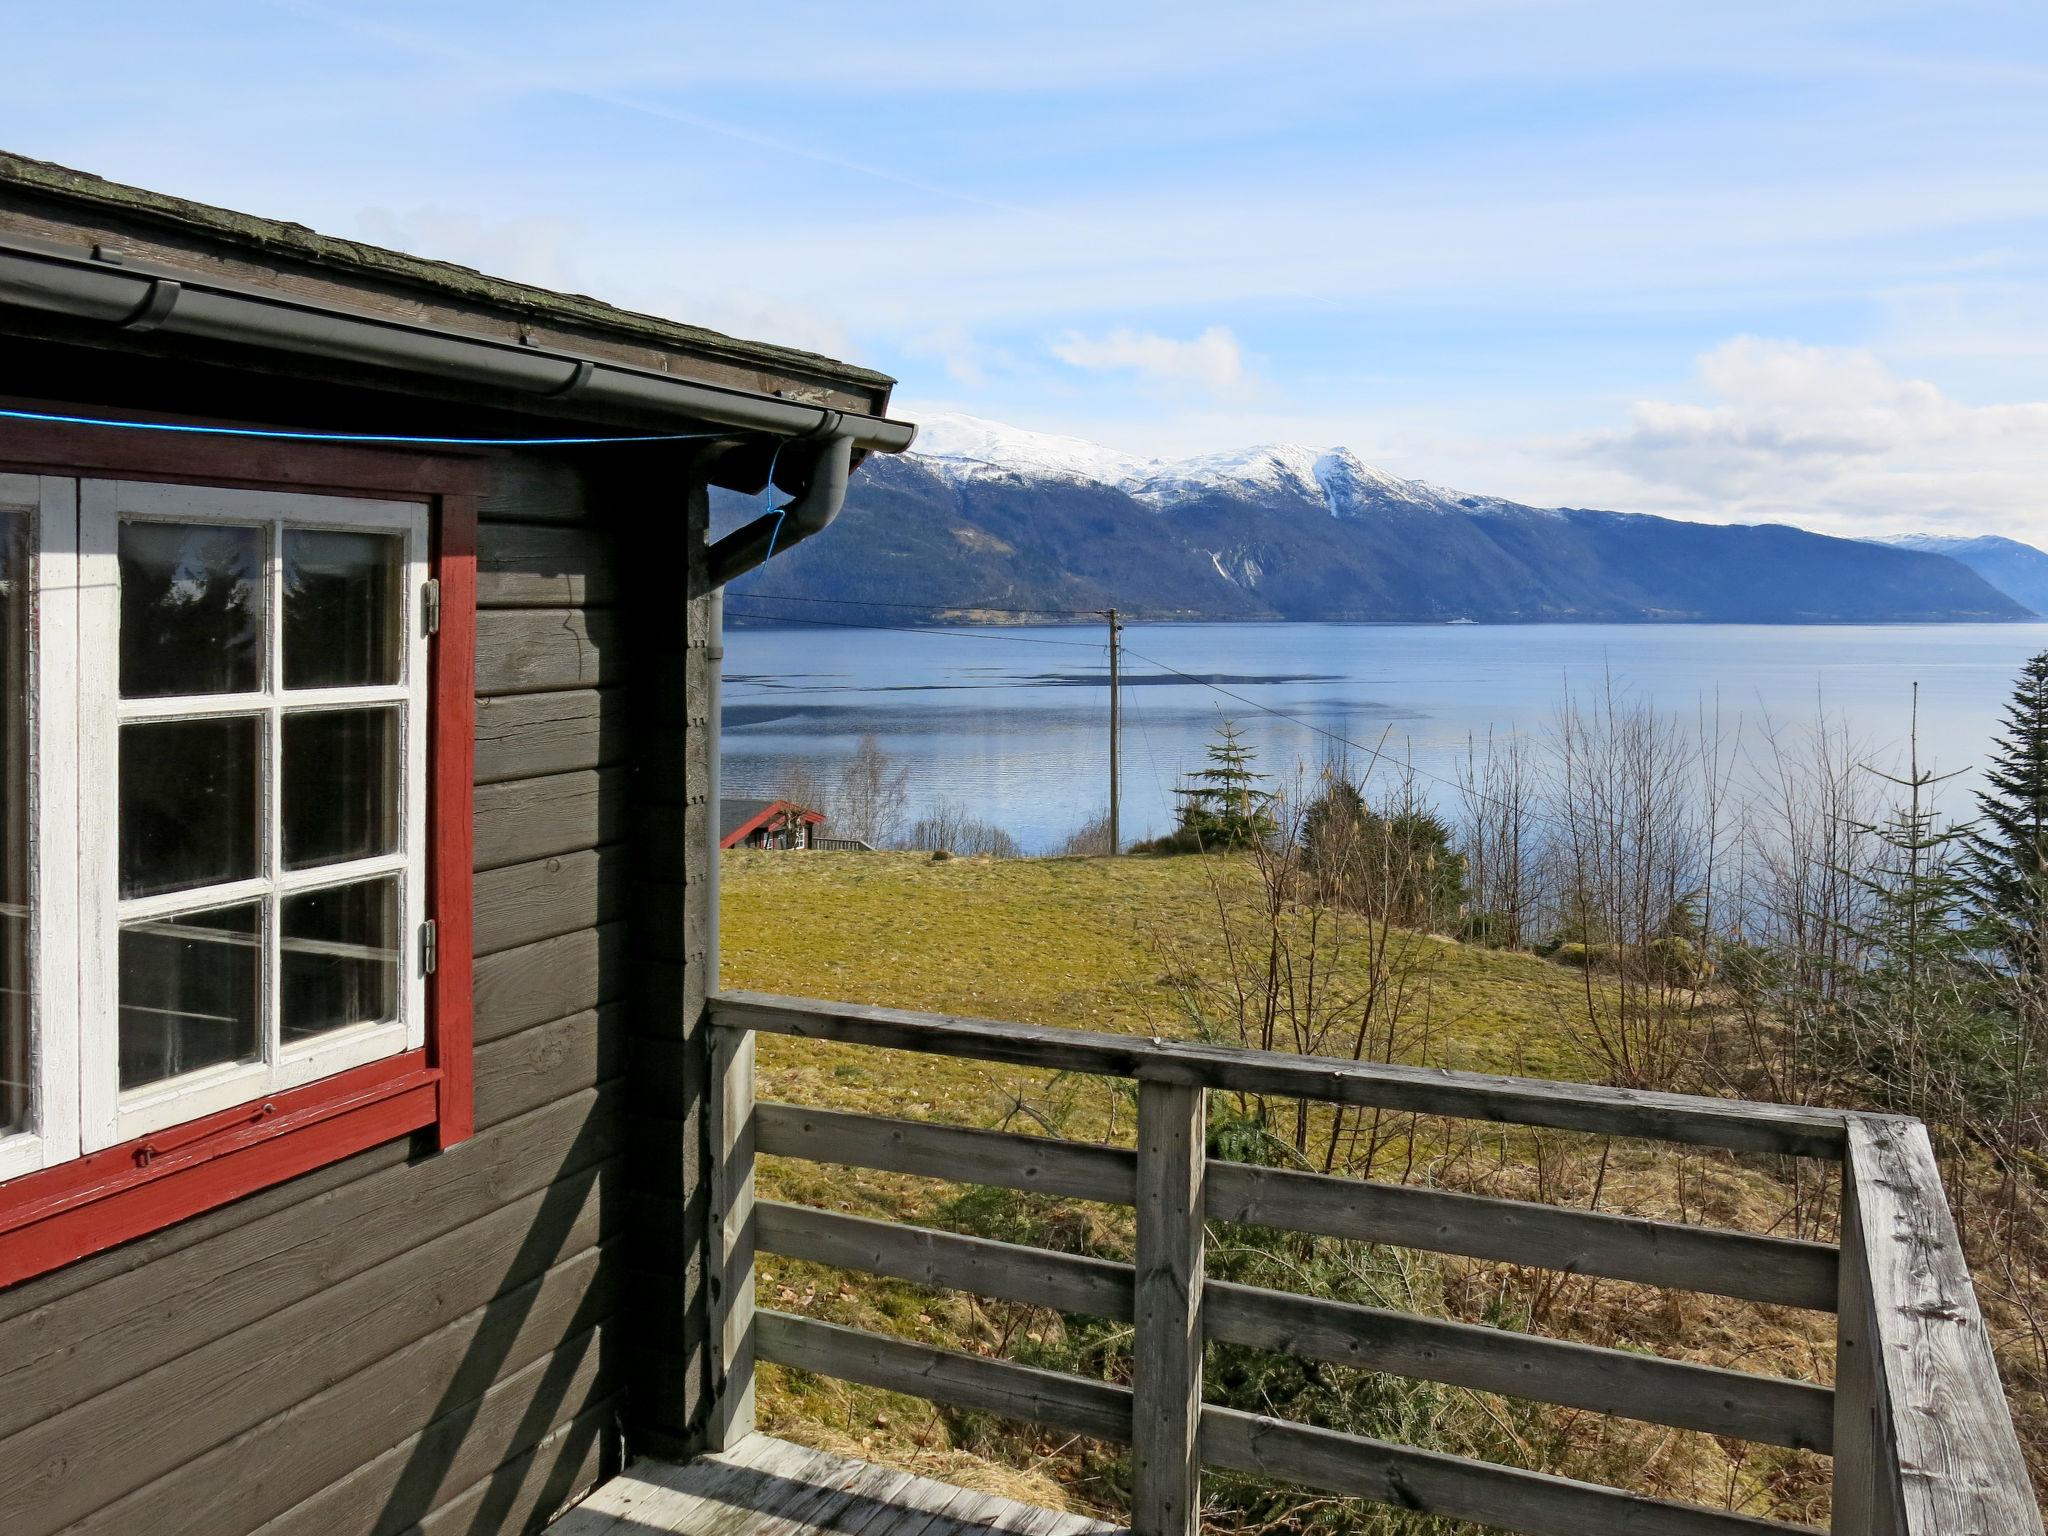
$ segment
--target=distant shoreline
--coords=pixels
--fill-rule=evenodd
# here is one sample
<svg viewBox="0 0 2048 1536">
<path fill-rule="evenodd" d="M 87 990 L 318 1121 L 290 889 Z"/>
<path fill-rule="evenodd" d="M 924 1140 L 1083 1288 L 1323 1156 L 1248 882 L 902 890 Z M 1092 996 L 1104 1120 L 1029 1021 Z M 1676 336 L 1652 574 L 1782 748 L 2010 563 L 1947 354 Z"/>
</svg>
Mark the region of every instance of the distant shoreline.
<svg viewBox="0 0 2048 1536">
<path fill-rule="evenodd" d="M 1657 628 L 1940 628 L 2048 625 L 2048 616 L 1924 618 L 1824 618 L 1718 619 L 1587 616 L 1517 619 L 1398 619 L 1185 615 L 1153 616 L 1119 610 L 1120 621 L 1128 625 L 1223 625 L 1336 626 L 1366 628 L 1551 628 L 1575 625 Z M 727 629 L 825 628 L 958 630 L 1099 627 L 1101 621 L 1084 617 L 1052 618 L 1023 616 L 1001 619 L 969 619 L 917 615 L 878 603 L 893 619 L 887 624 L 840 619 L 725 614 Z M 846 600 L 847 608 L 860 609 L 858 601 Z"/>
</svg>

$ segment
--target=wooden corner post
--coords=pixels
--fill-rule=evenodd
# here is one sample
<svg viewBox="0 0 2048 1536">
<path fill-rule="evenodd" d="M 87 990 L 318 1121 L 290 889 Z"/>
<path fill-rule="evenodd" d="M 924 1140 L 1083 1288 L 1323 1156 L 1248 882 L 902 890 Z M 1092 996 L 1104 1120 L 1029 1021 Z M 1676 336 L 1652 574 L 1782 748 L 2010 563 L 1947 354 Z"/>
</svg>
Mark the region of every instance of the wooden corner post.
<svg viewBox="0 0 2048 1536">
<path fill-rule="evenodd" d="M 713 1271 L 709 1295 L 712 1351 L 711 1406 L 706 1438 L 709 1451 L 725 1451 L 754 1430 L 755 1424 L 755 1035 L 751 1030 L 717 1029 L 712 1044 L 713 1081 L 710 1099 L 712 1151 L 710 1224 L 713 1236 Z"/>
<path fill-rule="evenodd" d="M 1203 1353 L 1202 1298 L 1205 1266 L 1204 1181 L 1206 1150 L 1206 1092 L 1200 1085 L 1140 1079 L 1139 1087 L 1136 1224 L 1132 1530 L 1135 1536 L 1198 1536 L 1200 1512 L 1200 1431 Z"/>
<path fill-rule="evenodd" d="M 2043 1526 L 2023 1451 L 2007 1407 L 1999 1371 L 1926 1127 L 1916 1120 L 1859 1114 L 1848 1121 L 1842 1247 L 1833 1530 L 1853 1536 L 2042 1536 Z"/>
</svg>

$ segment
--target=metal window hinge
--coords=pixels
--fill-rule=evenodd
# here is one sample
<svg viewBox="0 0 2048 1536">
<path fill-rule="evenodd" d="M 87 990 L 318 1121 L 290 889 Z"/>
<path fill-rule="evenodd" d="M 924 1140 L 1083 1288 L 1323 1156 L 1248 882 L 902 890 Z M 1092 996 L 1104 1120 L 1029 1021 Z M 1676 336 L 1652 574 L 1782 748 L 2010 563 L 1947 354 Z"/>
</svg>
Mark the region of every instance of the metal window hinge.
<svg viewBox="0 0 2048 1536">
<path fill-rule="evenodd" d="M 421 966 L 423 975 L 431 976 L 436 972 L 438 959 L 437 946 L 437 926 L 435 920 L 429 919 L 422 923 L 420 933 Z"/>
<path fill-rule="evenodd" d="M 423 633 L 430 637 L 438 634 L 441 624 L 441 589 L 439 579 L 427 579 L 421 588 L 421 606 Z"/>
</svg>

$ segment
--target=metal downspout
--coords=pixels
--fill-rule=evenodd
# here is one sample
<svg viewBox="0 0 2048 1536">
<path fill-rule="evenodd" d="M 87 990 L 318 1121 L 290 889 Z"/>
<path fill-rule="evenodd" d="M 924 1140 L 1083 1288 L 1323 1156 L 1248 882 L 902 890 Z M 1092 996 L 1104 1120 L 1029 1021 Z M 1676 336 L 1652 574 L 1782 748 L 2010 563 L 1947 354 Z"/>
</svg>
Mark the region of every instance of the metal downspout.
<svg viewBox="0 0 2048 1536">
<path fill-rule="evenodd" d="M 722 537 L 707 553 L 707 576 L 712 587 L 718 588 L 828 527 L 842 508 L 848 484 L 854 440 L 837 412 L 827 412 L 829 419 L 807 436 L 822 439 L 814 451 L 803 488 L 787 505 L 761 516 Z"/>
</svg>

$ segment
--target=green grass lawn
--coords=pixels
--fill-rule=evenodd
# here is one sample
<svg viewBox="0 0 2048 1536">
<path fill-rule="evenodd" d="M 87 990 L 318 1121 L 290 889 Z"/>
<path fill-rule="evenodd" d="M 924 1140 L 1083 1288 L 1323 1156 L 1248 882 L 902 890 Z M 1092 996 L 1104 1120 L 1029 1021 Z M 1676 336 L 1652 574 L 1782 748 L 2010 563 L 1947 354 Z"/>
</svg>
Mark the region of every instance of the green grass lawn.
<svg viewBox="0 0 2048 1536">
<path fill-rule="evenodd" d="M 722 985 L 1058 1026 L 1179 1037 L 1189 1032 L 1166 973 L 1217 927 L 1214 881 L 1238 877 L 1229 860 L 1197 857 L 938 861 L 921 854 L 782 854 L 734 850 L 723 855 Z M 1443 942 L 1431 960 L 1432 1010 L 1442 1024 L 1433 1064 L 1564 1078 L 1584 1077 L 1592 1066 L 1574 1046 L 1573 1020 L 1582 1006 L 1584 977 L 1538 958 Z M 798 1052 L 769 1051 L 777 1066 L 798 1066 Z"/>
</svg>

